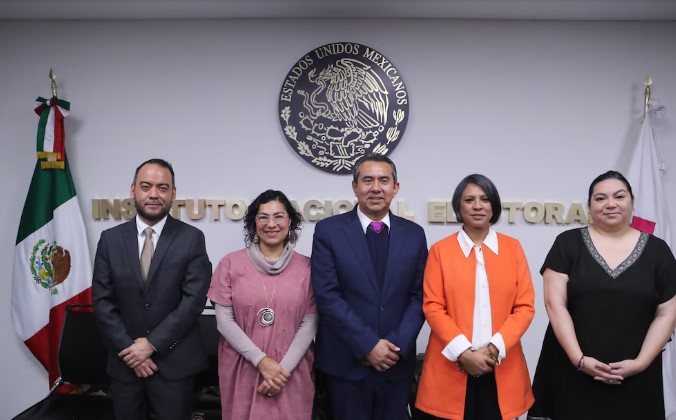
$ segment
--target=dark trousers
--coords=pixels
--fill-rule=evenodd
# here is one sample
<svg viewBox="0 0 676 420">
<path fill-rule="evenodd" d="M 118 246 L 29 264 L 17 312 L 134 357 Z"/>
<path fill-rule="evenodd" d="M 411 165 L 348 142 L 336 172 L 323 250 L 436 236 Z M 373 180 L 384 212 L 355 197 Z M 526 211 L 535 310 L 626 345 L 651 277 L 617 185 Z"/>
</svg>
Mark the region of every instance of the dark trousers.
<svg viewBox="0 0 676 420">
<path fill-rule="evenodd" d="M 468 374 L 464 413 L 464 420 L 501 420 L 502 418 L 498 404 L 496 384 L 494 374 L 490 373 L 475 378 Z M 445 420 L 442 418 L 436 417 L 426 413 L 420 412 L 418 416 L 416 416 L 416 420 Z"/>
<path fill-rule="evenodd" d="M 165 380 L 157 373 L 148 378 L 140 378 L 133 382 L 124 382 L 112 379 L 111 383 L 113 395 L 113 403 L 116 420 L 147 420 L 151 418 L 150 413 L 152 409 L 154 420 L 187 420 L 191 417 L 194 386 L 194 377 L 171 381 Z"/>
<path fill-rule="evenodd" d="M 328 393 L 331 402 L 333 419 L 358 420 L 404 420 L 409 418 L 407 409 L 411 383 L 410 378 L 390 382 L 383 374 L 373 371 L 360 381 L 351 381 L 326 374 Z"/>
</svg>

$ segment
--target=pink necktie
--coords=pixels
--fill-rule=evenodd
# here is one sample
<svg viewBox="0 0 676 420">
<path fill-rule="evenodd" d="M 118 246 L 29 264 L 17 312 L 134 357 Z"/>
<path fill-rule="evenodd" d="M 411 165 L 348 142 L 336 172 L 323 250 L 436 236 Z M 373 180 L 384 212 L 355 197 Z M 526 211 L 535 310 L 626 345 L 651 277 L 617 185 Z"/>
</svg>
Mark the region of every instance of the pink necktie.
<svg viewBox="0 0 676 420">
<path fill-rule="evenodd" d="M 384 222 L 380 221 L 372 221 L 369 226 L 374 232 L 379 233 L 382 231 L 385 225 Z"/>
</svg>

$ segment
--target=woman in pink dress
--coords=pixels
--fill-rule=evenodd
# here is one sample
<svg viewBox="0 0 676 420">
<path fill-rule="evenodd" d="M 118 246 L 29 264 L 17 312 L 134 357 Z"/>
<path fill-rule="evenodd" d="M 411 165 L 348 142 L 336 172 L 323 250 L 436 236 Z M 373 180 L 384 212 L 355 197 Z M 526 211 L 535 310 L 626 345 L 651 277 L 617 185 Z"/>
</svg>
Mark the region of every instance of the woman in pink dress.
<svg viewBox="0 0 676 420">
<path fill-rule="evenodd" d="M 219 345 L 219 377 L 223 420 L 297 420 L 310 419 L 314 394 L 312 374 L 313 357 L 312 344 L 317 326 L 317 313 L 310 283 L 310 259 L 294 251 L 293 247 L 300 233 L 302 217 L 282 192 L 267 190 L 258 196 L 248 208 L 244 220 L 245 248 L 226 255 L 220 262 L 213 275 L 208 297 L 215 304 L 218 329 L 222 336 Z"/>
</svg>

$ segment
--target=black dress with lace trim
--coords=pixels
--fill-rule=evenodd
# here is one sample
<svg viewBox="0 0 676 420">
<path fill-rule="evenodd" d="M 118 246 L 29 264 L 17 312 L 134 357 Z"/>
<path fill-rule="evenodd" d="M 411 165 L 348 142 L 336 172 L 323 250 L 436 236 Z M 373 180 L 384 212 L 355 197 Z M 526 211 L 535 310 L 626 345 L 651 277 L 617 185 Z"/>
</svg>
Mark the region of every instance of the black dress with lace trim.
<svg viewBox="0 0 676 420">
<path fill-rule="evenodd" d="M 676 261 L 665 241 L 643 232 L 630 256 L 615 269 L 611 269 L 595 248 L 586 227 L 567 231 L 559 235 L 546 258 L 541 274 L 548 268 L 568 275 L 567 292 L 567 306 L 572 318 L 577 338 L 583 353 L 607 363 L 636 358 L 639 352 L 658 305 L 667 301 L 676 294 Z M 528 419 L 575 420 L 619 419 L 664 420 L 661 354 L 657 357 L 645 371 L 625 379 L 621 385 L 611 385 L 596 381 L 591 377 L 576 370 L 559 344 L 550 325 L 546 331 L 533 383 L 535 402 L 529 413 Z"/>
</svg>

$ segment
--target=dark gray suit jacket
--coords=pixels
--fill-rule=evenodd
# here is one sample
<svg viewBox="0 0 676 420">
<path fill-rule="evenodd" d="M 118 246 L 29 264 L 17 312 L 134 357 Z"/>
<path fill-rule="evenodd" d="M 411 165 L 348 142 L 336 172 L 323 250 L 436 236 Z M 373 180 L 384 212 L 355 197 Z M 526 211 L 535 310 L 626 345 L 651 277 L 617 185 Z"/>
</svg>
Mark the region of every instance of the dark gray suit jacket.
<svg viewBox="0 0 676 420">
<path fill-rule="evenodd" d="M 137 376 L 116 354 L 131 345 L 136 338 L 146 337 L 157 350 L 151 357 L 158 367 L 159 376 L 169 380 L 180 379 L 194 374 L 206 368 L 207 362 L 198 324 L 198 318 L 203 310 L 212 272 L 205 245 L 204 235 L 200 230 L 168 216 L 154 253 L 147 282 L 142 281 L 139 257 L 136 220 L 132 220 L 103 232 L 98 245 L 93 272 L 92 293 L 94 311 L 104 336 L 110 347 L 107 369 L 111 377 L 123 381 L 135 381 Z"/>
</svg>

